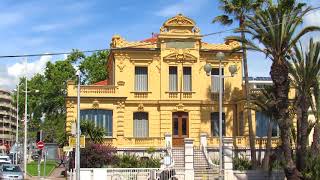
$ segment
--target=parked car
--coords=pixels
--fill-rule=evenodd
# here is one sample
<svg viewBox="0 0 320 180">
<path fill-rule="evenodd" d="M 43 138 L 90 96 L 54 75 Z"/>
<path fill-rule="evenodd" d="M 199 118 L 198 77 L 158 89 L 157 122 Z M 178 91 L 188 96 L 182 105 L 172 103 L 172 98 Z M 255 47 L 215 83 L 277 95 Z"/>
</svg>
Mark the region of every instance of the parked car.
<svg viewBox="0 0 320 180">
<path fill-rule="evenodd" d="M 11 164 L 11 162 L 10 161 L 0 160 L 0 169 L 2 165 L 5 164 Z"/>
<path fill-rule="evenodd" d="M 8 164 L 4 164 L 1 166 L 0 173 L 0 179 L 8 179 L 23 180 L 24 178 L 23 172 L 22 172 L 21 168 L 17 165 Z"/>
<path fill-rule="evenodd" d="M 0 156 L 0 160 L 7 161 L 9 161 L 11 164 L 12 162 L 9 156 L 5 155 L 1 155 L 3 156 Z"/>
</svg>

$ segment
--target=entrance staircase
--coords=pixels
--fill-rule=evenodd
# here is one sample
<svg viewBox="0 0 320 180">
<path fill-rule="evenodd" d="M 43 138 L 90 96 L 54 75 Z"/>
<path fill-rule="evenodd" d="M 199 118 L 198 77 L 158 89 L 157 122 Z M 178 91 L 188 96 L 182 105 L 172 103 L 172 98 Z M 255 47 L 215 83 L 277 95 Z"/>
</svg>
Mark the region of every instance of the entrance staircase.
<svg viewBox="0 0 320 180">
<path fill-rule="evenodd" d="M 172 150 L 172 154 L 174 162 L 174 168 L 179 169 L 183 169 L 185 166 L 184 151 L 184 147 L 173 147 Z"/>
<path fill-rule="evenodd" d="M 200 147 L 194 147 L 194 174 L 195 180 L 213 180 L 217 178 L 217 170 L 216 170 L 211 167 L 210 166 L 204 154 L 204 153 Z"/>
</svg>

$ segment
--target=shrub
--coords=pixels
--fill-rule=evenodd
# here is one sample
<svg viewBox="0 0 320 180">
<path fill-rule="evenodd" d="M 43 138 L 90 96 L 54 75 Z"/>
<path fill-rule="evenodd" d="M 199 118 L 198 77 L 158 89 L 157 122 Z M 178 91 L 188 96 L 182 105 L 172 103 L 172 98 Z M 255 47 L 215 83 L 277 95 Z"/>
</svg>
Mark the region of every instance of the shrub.
<svg viewBox="0 0 320 180">
<path fill-rule="evenodd" d="M 302 173 L 305 179 L 316 180 L 320 180 L 320 170 L 319 172 L 320 166 L 320 155 L 318 155 L 312 154 L 310 150 L 307 150 L 309 151 L 305 154 L 307 155 L 306 162 L 306 167 L 303 171 Z"/>
<path fill-rule="evenodd" d="M 118 155 L 116 159 L 115 167 L 120 168 L 159 168 L 160 166 L 160 159 L 158 158 L 140 158 L 139 156 L 135 155 L 124 154 L 122 155 Z"/>
<path fill-rule="evenodd" d="M 88 143 L 84 149 L 81 149 L 81 167 L 86 168 L 100 168 L 104 166 L 114 164 L 116 161 L 115 155 L 116 153 L 116 148 L 112 147 L 111 145 L 97 144 L 92 143 Z"/>
<path fill-rule="evenodd" d="M 241 170 L 239 171 L 250 170 L 252 168 L 251 163 L 249 159 L 242 155 L 240 156 L 242 157 L 237 157 L 233 158 L 233 162 L 234 170 Z"/>
</svg>

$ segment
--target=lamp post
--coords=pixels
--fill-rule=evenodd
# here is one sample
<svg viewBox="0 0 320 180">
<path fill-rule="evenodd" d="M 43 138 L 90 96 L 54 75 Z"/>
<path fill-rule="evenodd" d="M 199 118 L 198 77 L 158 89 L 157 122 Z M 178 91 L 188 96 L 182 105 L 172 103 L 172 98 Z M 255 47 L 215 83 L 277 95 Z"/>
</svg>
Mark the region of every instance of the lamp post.
<svg viewBox="0 0 320 180">
<path fill-rule="evenodd" d="M 20 83 L 18 83 L 18 85 L 17 89 L 14 90 L 17 92 L 16 108 L 16 130 L 15 145 L 16 143 L 15 147 L 16 145 L 15 160 L 16 164 L 19 164 L 17 163 L 18 157 L 17 153 L 18 147 L 18 138 L 19 122 L 19 89 Z"/>
<path fill-rule="evenodd" d="M 216 55 L 216 57 L 219 61 L 219 104 L 219 175 L 220 179 L 223 179 L 223 155 L 222 149 L 223 147 L 223 140 L 222 127 L 222 123 L 223 99 L 223 85 L 222 80 L 228 76 L 222 76 L 222 60 L 224 60 L 225 56 L 223 52 L 218 52 Z M 211 74 L 212 67 L 211 64 L 207 63 L 206 65 L 205 63 L 204 69 L 207 75 L 208 76 L 212 75 Z M 229 66 L 229 68 L 231 75 L 231 77 L 233 77 L 237 70 L 237 67 L 234 65 Z"/>
<path fill-rule="evenodd" d="M 78 77 L 77 100 L 77 120 L 76 143 L 75 161 L 76 175 L 76 180 L 80 180 L 80 89 L 81 73 L 79 69 L 76 73 L 77 79 Z"/>
<path fill-rule="evenodd" d="M 26 65 L 25 80 L 25 109 L 24 116 L 25 114 L 24 119 L 24 175 L 26 178 L 27 172 L 27 112 L 28 114 L 27 109 L 27 91 L 28 93 L 27 88 L 27 58 L 25 61 Z"/>
</svg>

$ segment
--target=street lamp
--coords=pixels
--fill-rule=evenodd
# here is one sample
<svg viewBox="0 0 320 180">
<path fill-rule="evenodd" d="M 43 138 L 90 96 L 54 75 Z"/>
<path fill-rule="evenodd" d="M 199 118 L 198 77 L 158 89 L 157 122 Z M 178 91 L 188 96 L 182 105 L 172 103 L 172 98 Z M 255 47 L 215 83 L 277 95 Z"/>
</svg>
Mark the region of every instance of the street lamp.
<svg viewBox="0 0 320 180">
<path fill-rule="evenodd" d="M 76 176 L 76 180 L 80 180 L 80 88 L 81 74 L 80 70 L 77 70 L 76 75 L 78 79 L 77 96 L 77 123 L 76 140 L 76 147 L 75 160 Z"/>
<path fill-rule="evenodd" d="M 219 103 L 219 176 L 221 180 L 223 176 L 222 174 L 223 170 L 223 165 L 222 160 L 223 162 L 222 147 L 223 140 L 222 129 L 222 104 L 222 95 L 223 97 L 222 90 L 223 86 L 222 81 L 222 79 L 228 77 L 222 75 L 222 60 L 224 60 L 225 56 L 226 55 L 222 52 L 218 52 L 216 55 L 216 57 L 219 61 Z M 210 77 L 212 68 L 211 64 L 208 63 L 204 65 L 204 70 L 206 73 L 208 77 L 209 75 Z M 230 74 L 231 72 L 231 77 L 233 77 L 237 71 L 237 69 L 236 65 L 230 65 L 229 68 Z"/>
<path fill-rule="evenodd" d="M 14 89 L 14 91 L 16 91 L 17 100 L 16 101 L 16 130 L 15 145 L 16 143 L 15 147 L 16 145 L 15 160 L 16 164 L 19 164 L 17 163 L 18 157 L 17 153 L 18 147 L 18 138 L 19 122 L 19 89 L 20 83 L 18 83 L 18 85 L 17 89 Z"/>
</svg>

